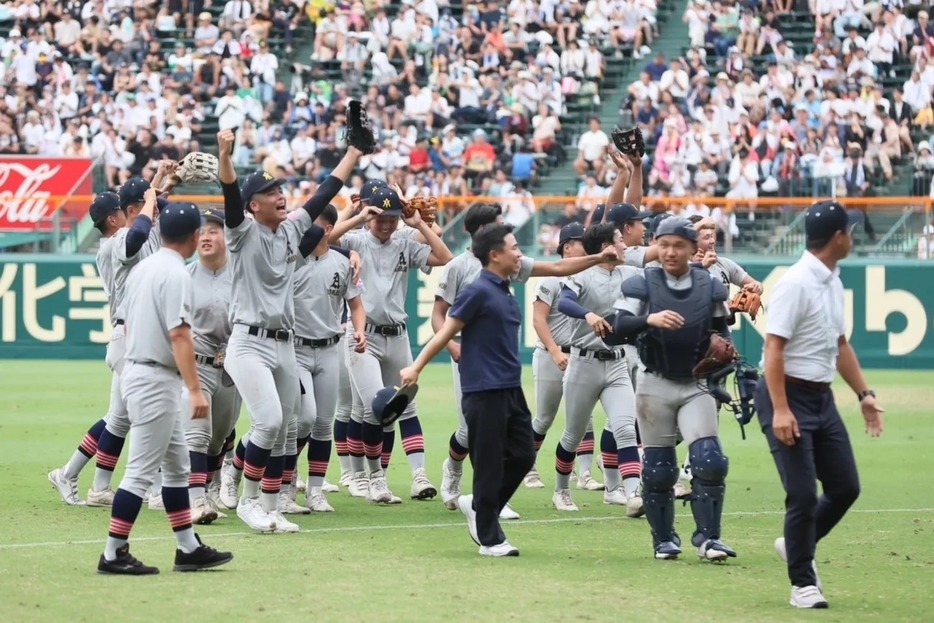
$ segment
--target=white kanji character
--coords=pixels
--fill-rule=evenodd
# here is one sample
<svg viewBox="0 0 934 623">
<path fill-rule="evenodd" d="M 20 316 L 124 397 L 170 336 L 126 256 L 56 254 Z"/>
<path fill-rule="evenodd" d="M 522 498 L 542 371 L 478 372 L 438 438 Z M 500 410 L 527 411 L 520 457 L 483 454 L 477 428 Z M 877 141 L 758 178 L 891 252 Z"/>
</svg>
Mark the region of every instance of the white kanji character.
<svg viewBox="0 0 934 623">
<path fill-rule="evenodd" d="M 431 325 L 431 316 L 440 278 L 440 271 L 436 271 L 426 274 L 422 271 L 417 271 L 418 282 L 419 286 L 417 290 L 417 318 L 410 318 L 410 322 L 418 321 L 417 340 L 418 345 L 425 345 L 434 335 L 434 331 Z"/>
<path fill-rule="evenodd" d="M 90 303 L 94 305 L 86 307 L 69 307 L 69 318 L 73 320 L 93 320 L 101 322 L 101 330 L 94 329 L 89 332 L 89 339 L 92 343 L 105 344 L 110 340 L 112 329 L 108 299 L 101 280 L 93 264 L 88 263 L 81 266 L 82 274 L 70 277 L 68 282 L 69 294 L 69 301 L 73 303 Z"/>
<path fill-rule="evenodd" d="M 38 307 L 37 302 L 48 297 L 66 288 L 66 281 L 60 276 L 41 286 L 37 285 L 37 276 L 36 263 L 23 264 L 23 323 L 28 333 L 34 338 L 43 342 L 60 342 L 64 340 L 66 335 L 66 321 L 64 317 L 57 315 L 52 316 L 50 329 L 43 328 L 39 322 Z"/>
<path fill-rule="evenodd" d="M 13 286 L 18 271 L 18 264 L 11 262 L 4 264 L 0 277 L 0 319 L 2 319 L 2 326 L 0 326 L 0 334 L 3 342 L 11 343 L 16 341 L 17 316 L 16 309 L 16 292 Z"/>
</svg>

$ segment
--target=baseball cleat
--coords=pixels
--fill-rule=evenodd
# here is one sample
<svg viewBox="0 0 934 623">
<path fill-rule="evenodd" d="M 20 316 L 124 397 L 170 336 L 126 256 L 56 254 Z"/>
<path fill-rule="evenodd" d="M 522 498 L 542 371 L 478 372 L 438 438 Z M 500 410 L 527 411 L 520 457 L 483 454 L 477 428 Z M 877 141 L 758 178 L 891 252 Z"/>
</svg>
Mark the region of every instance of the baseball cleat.
<svg viewBox="0 0 934 623">
<path fill-rule="evenodd" d="M 154 495 L 151 491 L 148 502 L 148 506 L 149 510 L 158 511 L 164 511 L 165 507 L 161 493 L 155 494 Z"/>
<path fill-rule="evenodd" d="M 655 547 L 654 557 L 657 559 L 668 560 L 675 560 L 681 552 L 681 548 L 672 541 L 664 541 L 659 543 Z"/>
<path fill-rule="evenodd" d="M 276 510 L 268 514 L 275 524 L 274 533 L 296 533 L 300 532 L 300 526 L 297 524 L 288 520 L 280 511 Z"/>
<path fill-rule="evenodd" d="M 310 509 L 297 503 L 286 493 L 280 492 L 278 499 L 278 512 L 285 514 L 299 514 L 303 515 L 312 513 Z"/>
<path fill-rule="evenodd" d="M 336 493 L 340 490 L 338 486 L 331 483 L 326 480 L 324 480 L 321 488 L 322 492 L 327 493 Z"/>
<path fill-rule="evenodd" d="M 219 497 L 222 504 L 229 509 L 234 509 L 238 508 L 239 500 L 239 472 L 231 465 L 223 468 L 221 472 L 221 481 Z"/>
<path fill-rule="evenodd" d="M 519 550 L 508 543 L 508 541 L 503 541 L 502 543 L 492 546 L 480 546 L 479 550 L 479 554 L 483 556 L 498 557 L 515 557 L 519 556 Z"/>
<path fill-rule="evenodd" d="M 815 586 L 807 586 L 803 587 L 792 587 L 791 595 L 789 603 L 792 607 L 810 609 L 827 609 L 829 605 L 819 588 Z"/>
<path fill-rule="evenodd" d="M 780 537 L 774 540 L 774 547 L 781 560 L 787 564 L 787 555 L 784 537 Z M 816 561 L 812 559 L 811 565 L 816 579 L 816 586 L 819 592 L 822 592 L 822 584 L 817 570 Z"/>
<path fill-rule="evenodd" d="M 68 505 L 85 505 L 84 501 L 80 499 L 78 491 L 78 478 L 70 479 L 65 476 L 63 468 L 57 468 L 48 473 L 48 479 L 52 485 L 58 492 L 63 502 Z"/>
<path fill-rule="evenodd" d="M 507 503 L 504 507 L 499 514 L 499 519 L 504 520 L 516 520 L 521 519 L 521 515 L 517 512 Z"/>
<path fill-rule="evenodd" d="M 560 511 L 573 512 L 577 512 L 579 509 L 574 502 L 571 496 L 569 489 L 562 489 L 555 492 L 552 499 L 553 504 L 556 509 Z"/>
<path fill-rule="evenodd" d="M 458 507 L 458 498 L 460 495 L 460 481 L 462 476 L 462 472 L 457 472 L 451 469 L 451 459 L 447 458 L 442 464 L 441 499 L 447 509 L 455 511 Z"/>
<path fill-rule="evenodd" d="M 306 492 L 306 481 L 302 480 L 296 474 L 293 478 L 293 490 L 300 492 Z"/>
<path fill-rule="evenodd" d="M 437 490 L 428 479 L 426 473 L 425 468 L 423 467 L 414 470 L 413 477 L 411 488 L 411 499 L 427 500 L 433 498 L 437 494 Z"/>
<path fill-rule="evenodd" d="M 707 539 L 696 548 L 700 559 L 716 562 L 720 562 L 725 560 L 730 557 L 736 557 L 736 552 L 724 544 L 718 539 Z"/>
<path fill-rule="evenodd" d="M 468 530 L 470 537 L 477 545 L 481 545 L 479 541 L 476 522 L 476 511 L 472 508 L 473 498 L 473 494 L 458 496 L 456 501 L 458 508 L 465 516 L 467 520 Z"/>
<path fill-rule="evenodd" d="M 208 494 L 207 499 L 209 506 L 214 510 L 217 515 L 217 519 L 225 519 L 228 517 L 227 514 L 222 512 L 219 507 L 220 503 L 216 501 Z"/>
<path fill-rule="evenodd" d="M 275 519 L 264 509 L 257 498 L 242 498 L 237 507 L 237 516 L 252 529 L 264 533 L 270 533 L 275 531 L 276 527 Z"/>
<path fill-rule="evenodd" d="M 334 508 L 330 505 L 326 499 L 322 489 L 315 488 L 311 488 L 306 498 L 306 503 L 309 509 L 313 512 L 334 512 Z"/>
<path fill-rule="evenodd" d="M 402 504 L 402 498 L 394 494 L 390 491 L 391 496 L 389 501 L 387 504 L 391 505 Z"/>
<path fill-rule="evenodd" d="M 604 504 L 625 506 L 628 503 L 622 486 L 618 486 L 616 489 L 604 491 L 603 498 Z"/>
<path fill-rule="evenodd" d="M 392 498 L 392 494 L 388 487 L 383 470 L 379 470 L 370 475 L 366 500 L 372 503 L 380 503 L 387 504 L 391 502 Z"/>
<path fill-rule="evenodd" d="M 645 513 L 643 500 L 642 496 L 637 493 L 630 496 L 626 501 L 626 505 L 627 509 L 626 513 L 627 517 L 634 518 L 642 517 Z"/>
<path fill-rule="evenodd" d="M 195 538 L 198 540 L 199 546 L 194 552 L 186 553 L 179 549 L 176 550 L 175 559 L 173 570 L 180 572 L 191 572 L 216 567 L 230 562 L 233 558 L 233 554 L 229 552 L 221 552 L 203 544 L 199 536 L 195 533 Z"/>
<path fill-rule="evenodd" d="M 595 491 L 604 490 L 604 484 L 594 479 L 590 471 L 583 471 L 580 475 L 577 481 L 577 489 L 582 490 Z"/>
<path fill-rule="evenodd" d="M 369 480 L 365 471 L 354 473 L 354 476 L 348 488 L 349 494 L 353 497 L 363 498 L 367 497 L 369 488 Z"/>
<path fill-rule="evenodd" d="M 353 480 L 353 473 L 348 471 L 349 472 L 342 472 L 339 479 L 338 485 L 342 487 L 349 488 Z"/>
<path fill-rule="evenodd" d="M 524 483 L 527 488 L 544 488 L 545 486 L 536 468 L 534 466 L 524 478 Z"/>
<path fill-rule="evenodd" d="M 199 496 L 194 502 L 191 507 L 192 523 L 200 525 L 205 525 L 209 524 L 218 518 L 217 512 L 213 508 L 208 501 L 206 496 Z"/>
<path fill-rule="evenodd" d="M 102 491 L 94 491 L 93 489 L 89 489 L 86 500 L 86 505 L 92 507 L 112 507 L 115 494 L 115 490 L 108 488 Z"/>
<path fill-rule="evenodd" d="M 98 564 L 97 573 L 102 574 L 131 575 L 151 575 L 159 573 L 159 568 L 148 566 L 138 560 L 129 553 L 129 545 L 127 544 L 117 550 L 117 557 L 113 560 L 107 561 L 102 553 Z"/>
<path fill-rule="evenodd" d="M 692 493 L 692 488 L 689 480 L 678 480 L 674 486 L 674 497 L 677 499 L 687 499 L 691 497 Z"/>
</svg>

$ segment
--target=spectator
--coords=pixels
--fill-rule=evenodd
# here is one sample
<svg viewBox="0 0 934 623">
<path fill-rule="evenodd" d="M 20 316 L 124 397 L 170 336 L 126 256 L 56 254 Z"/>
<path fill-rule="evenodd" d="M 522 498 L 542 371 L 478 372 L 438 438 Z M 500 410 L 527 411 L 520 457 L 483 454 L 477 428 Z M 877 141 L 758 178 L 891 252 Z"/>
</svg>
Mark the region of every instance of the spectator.
<svg viewBox="0 0 934 623">
<path fill-rule="evenodd" d="M 578 155 L 574 165 L 575 172 L 581 175 L 592 170 L 598 177 L 603 171 L 608 147 L 610 143 L 609 138 L 602 130 L 600 121 L 596 116 L 588 119 L 588 131 L 582 134 L 578 142 Z"/>
<path fill-rule="evenodd" d="M 931 224 L 923 226 L 922 233 L 918 240 L 917 257 L 920 259 L 927 260 L 934 259 L 934 220 Z"/>
</svg>

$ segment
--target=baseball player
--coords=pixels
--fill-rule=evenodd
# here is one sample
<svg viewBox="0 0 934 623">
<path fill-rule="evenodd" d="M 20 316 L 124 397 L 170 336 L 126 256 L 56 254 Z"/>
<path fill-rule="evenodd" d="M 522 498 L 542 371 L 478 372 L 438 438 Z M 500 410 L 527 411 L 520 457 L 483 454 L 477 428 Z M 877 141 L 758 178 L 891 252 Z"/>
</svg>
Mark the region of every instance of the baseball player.
<svg viewBox="0 0 934 623">
<path fill-rule="evenodd" d="M 459 419 L 459 425 L 449 442 L 449 455 L 442 465 L 441 498 L 446 507 L 451 510 L 457 509 L 457 500 L 460 494 L 460 482 L 463 471 L 463 462 L 469 452 L 467 426 L 463 415 L 459 385 L 459 372 L 457 365 L 460 355 L 460 343 L 452 339 L 446 346 L 450 354 L 455 371 L 455 401 Z M 442 274 L 432 314 L 432 324 L 436 331 L 444 324 L 446 315 L 458 293 L 478 278 L 482 271 L 481 263 L 469 249 L 452 261 Z M 604 261 L 619 261 L 615 248 L 603 253 L 581 257 L 570 257 L 554 262 L 536 262 L 531 258 L 523 256 L 520 262 L 521 269 L 511 280 L 525 283 L 531 276 L 552 277 L 563 277 L 579 272 Z M 464 219 L 466 230 L 472 235 L 484 225 L 502 222 L 502 210 L 498 204 L 476 204 L 470 208 Z M 507 505 L 503 510 L 506 515 L 501 518 L 517 519 L 519 515 Z"/>
<path fill-rule="evenodd" d="M 105 192 L 96 196 L 90 206 L 89 213 L 96 229 L 101 233 L 101 239 L 96 256 L 96 264 L 105 294 L 111 303 L 113 288 L 113 269 L 111 259 L 114 236 L 117 232 L 126 226 L 127 214 L 121 207 L 118 195 L 112 192 Z M 97 453 L 98 443 L 106 424 L 105 419 L 100 419 L 89 429 L 73 455 L 65 465 L 55 469 L 48 474 L 48 479 L 67 505 L 83 505 L 84 501 L 80 499 L 78 491 L 78 478 L 83 468 Z M 111 403 L 119 394 L 119 374 L 113 373 L 111 384 Z M 107 347 L 108 351 L 112 347 L 110 342 Z"/>
<path fill-rule="evenodd" d="M 127 319 L 125 360 L 121 388 L 126 401 L 132 434 L 126 471 L 113 500 L 108 538 L 97 571 L 104 574 L 147 575 L 158 573 L 159 569 L 144 564 L 129 553 L 129 536 L 147 492 L 160 465 L 163 473 L 162 499 L 177 542 L 174 571 L 193 571 L 219 566 L 232 560 L 232 554 L 215 550 L 203 544 L 193 530 L 188 491 L 189 456 L 185 439 L 183 418 L 207 418 L 208 404 L 202 392 L 196 368 L 191 330 L 193 304 L 193 285 L 184 260 L 193 254 L 197 245 L 202 215 L 192 203 L 171 203 L 163 209 L 161 228 L 162 249 L 139 264 L 120 307 Z M 182 383 L 189 391 L 191 412 L 181 412 Z M 147 206 L 155 205 L 157 191 L 148 188 L 145 200 Z"/>
<path fill-rule="evenodd" d="M 598 399 L 602 403 L 608 419 L 601 450 L 607 451 L 613 444 L 609 440 L 610 435 L 615 440 L 616 460 L 604 465 L 604 503 L 626 505 L 628 516 L 637 517 L 642 515 L 642 501 L 639 491 L 640 468 L 635 426 L 635 401 L 631 379 L 622 345 L 607 350 L 602 338 L 611 328 L 604 317 L 611 314 L 621 286 L 627 278 L 641 274 L 641 268 L 611 264 L 601 264 L 563 281 L 557 310 L 571 317 L 570 357 L 563 380 L 566 403 L 566 429 L 556 449 L 556 482 L 553 503 L 556 509 L 564 511 L 578 511 L 570 495 L 569 480 L 575 454 Z M 585 252 L 593 254 L 622 244 L 620 233 L 614 224 L 604 222 L 592 226 L 584 233 L 583 244 Z"/>
<path fill-rule="evenodd" d="M 659 559 L 674 559 L 681 553 L 680 540 L 674 530 L 674 504 L 673 489 L 679 471 L 675 449 L 678 431 L 687 443 L 694 468 L 694 494 L 690 503 L 697 527 L 691 540 L 702 560 L 720 561 L 737 554 L 719 539 L 728 462 L 718 438 L 718 419 L 715 399 L 699 386 L 691 371 L 706 350 L 711 330 L 726 333 L 726 289 L 704 269 L 689 265 L 696 250 L 697 234 L 690 222 L 682 217 L 671 217 L 661 222 L 655 232 L 661 267 L 647 267 L 642 275 L 624 281 L 610 341 L 639 337 L 640 358 L 644 366 L 636 394 L 637 408 L 644 450 L 643 493 L 645 512 L 652 530 L 654 554 Z"/>
<path fill-rule="evenodd" d="M 332 234 L 336 237 L 351 227 L 366 223 L 368 232 L 343 238 L 344 246 L 360 253 L 363 263 L 363 300 L 366 313 L 366 348 L 364 352 L 355 352 L 355 339 L 348 340 L 349 364 L 352 387 L 363 407 L 362 442 L 368 470 L 367 499 L 375 503 L 391 503 L 394 497 L 388 487 L 382 465 L 383 441 L 383 426 L 373 413 L 371 403 L 377 392 L 385 386 L 394 384 L 401 369 L 411 364 L 412 356 L 407 331 L 405 305 L 409 270 L 445 265 L 453 256 L 437 234 L 416 213 L 405 221 L 408 226 L 417 230 L 427 241 L 427 245 L 396 234 L 402 212 L 402 203 L 396 191 L 383 187 L 370 197 L 370 205 L 357 216 L 344 222 L 341 232 Z M 398 421 L 412 474 L 411 498 L 416 499 L 430 499 L 438 493 L 427 477 L 424 465 L 424 443 L 413 400 Z M 357 472 L 354 477 L 359 490 L 367 476 L 366 472 Z"/>
<path fill-rule="evenodd" d="M 235 136 L 230 129 L 218 133 L 219 157 L 219 176 L 225 197 L 225 226 L 232 274 L 231 313 L 232 331 L 223 365 L 237 387 L 251 415 L 252 429 L 244 450 L 244 491 L 237 507 L 237 514 L 250 528 L 263 532 L 298 532 L 298 525 L 285 519 L 278 509 L 290 417 L 299 400 L 300 390 L 294 348 L 294 270 L 301 259 L 298 248 L 302 236 L 342 187 L 360 156 L 359 149 L 350 146 L 341 161 L 294 220 L 287 219 L 286 198 L 281 189 L 282 181 L 265 172 L 252 173 L 239 188 L 231 156 Z M 252 218 L 245 218 L 245 209 L 250 211 Z"/>
<path fill-rule="evenodd" d="M 231 331 L 229 312 L 232 283 L 224 234 L 224 212 L 219 210 L 205 210 L 202 216 L 203 222 L 198 242 L 198 260 L 186 266 L 192 280 L 194 304 L 190 322 L 195 349 L 196 369 L 201 387 L 209 406 L 207 418 L 187 420 L 185 430 L 191 467 L 189 479 L 189 492 L 193 521 L 197 524 L 206 524 L 225 516 L 206 494 L 208 476 L 223 453 L 226 441 L 239 416 L 241 402 L 237 391 L 223 370 L 224 353 Z M 183 389 L 182 405 L 188 405 L 190 401 L 188 390 Z"/>
</svg>

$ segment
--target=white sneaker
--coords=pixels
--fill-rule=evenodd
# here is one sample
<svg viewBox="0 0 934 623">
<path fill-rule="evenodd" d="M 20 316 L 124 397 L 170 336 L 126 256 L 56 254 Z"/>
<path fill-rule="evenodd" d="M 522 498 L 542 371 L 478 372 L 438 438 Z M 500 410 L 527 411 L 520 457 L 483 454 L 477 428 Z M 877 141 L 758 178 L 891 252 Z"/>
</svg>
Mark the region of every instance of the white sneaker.
<svg viewBox="0 0 934 623">
<path fill-rule="evenodd" d="M 432 484 L 427 477 L 426 472 L 424 467 L 414 470 L 411 488 L 411 498 L 416 499 L 425 500 L 433 498 L 437 494 L 437 490 Z"/>
<path fill-rule="evenodd" d="M 155 494 L 151 493 L 148 502 L 148 506 L 149 510 L 156 511 L 164 511 L 165 509 L 163 498 L 161 493 Z"/>
<path fill-rule="evenodd" d="M 508 541 L 503 541 L 502 543 L 492 546 L 480 546 L 479 550 L 479 554 L 483 556 L 498 557 L 514 557 L 519 556 L 519 550 L 508 543 Z"/>
<path fill-rule="evenodd" d="M 221 482 L 219 496 L 222 505 L 229 509 L 237 509 L 239 504 L 239 472 L 231 465 L 223 468 L 221 474 Z"/>
<path fill-rule="evenodd" d="M 58 492 L 63 502 L 69 505 L 85 505 L 84 501 L 80 499 L 78 491 L 78 478 L 71 479 L 64 477 L 64 468 L 57 468 L 48 473 L 48 479 L 52 485 Z"/>
<path fill-rule="evenodd" d="M 527 488 L 544 488 L 545 486 L 536 468 L 534 466 L 524 478 L 524 483 Z"/>
<path fill-rule="evenodd" d="M 501 511 L 499 515 L 499 519 L 508 521 L 521 519 L 521 515 L 517 512 L 507 503 Z"/>
<path fill-rule="evenodd" d="M 277 510 L 269 513 L 269 515 L 275 523 L 274 533 L 296 533 L 300 532 L 300 526 L 290 521 L 280 512 Z"/>
<path fill-rule="evenodd" d="M 251 529 L 266 533 L 270 533 L 276 531 L 276 525 L 275 518 L 264 509 L 257 498 L 242 498 L 239 502 L 237 508 L 237 516 L 247 524 Z"/>
<path fill-rule="evenodd" d="M 787 564 L 787 554 L 784 537 L 775 538 L 774 547 L 776 552 L 782 560 Z M 812 559 L 812 567 L 816 580 L 816 586 L 819 592 L 822 592 L 822 584 L 817 570 L 816 561 Z"/>
<path fill-rule="evenodd" d="M 222 512 L 219 507 L 222 506 L 219 501 L 212 498 L 209 491 L 207 498 L 207 502 L 214 511 L 217 519 L 227 519 L 227 514 Z"/>
<path fill-rule="evenodd" d="M 581 490 L 595 491 L 604 490 L 604 484 L 597 481 L 593 478 L 590 471 L 585 471 L 580 474 L 576 487 Z"/>
<path fill-rule="evenodd" d="M 331 483 L 326 480 L 324 480 L 321 488 L 322 492 L 327 493 L 335 493 L 339 492 L 339 487 Z"/>
<path fill-rule="evenodd" d="M 790 605 L 797 608 L 802 608 L 825 609 L 830 606 L 816 585 L 801 587 L 792 587 L 790 601 Z"/>
<path fill-rule="evenodd" d="M 369 480 L 367 496 L 367 501 L 373 503 L 390 503 L 392 499 L 392 494 L 388 487 L 383 470 L 380 470 L 371 474 Z"/>
<path fill-rule="evenodd" d="M 627 499 L 626 504 L 627 509 L 626 513 L 627 517 L 634 518 L 642 517 L 645 513 L 643 499 L 641 495 L 637 493 L 632 495 Z"/>
<path fill-rule="evenodd" d="M 277 511 L 282 514 L 298 514 L 303 515 L 312 513 L 310 509 L 300 505 L 292 499 L 290 495 L 286 493 L 280 492 L 277 503 Z"/>
<path fill-rule="evenodd" d="M 457 505 L 459 509 L 465 516 L 467 520 L 468 530 L 471 539 L 478 545 L 480 545 L 477 531 L 476 518 L 476 511 L 472 508 L 473 494 L 459 496 L 456 500 Z"/>
<path fill-rule="evenodd" d="M 353 473 L 348 471 L 349 472 L 342 472 L 339 479 L 338 485 L 342 487 L 349 488 L 353 480 Z"/>
<path fill-rule="evenodd" d="M 553 504 L 558 511 L 576 512 L 579 510 L 572 498 L 569 489 L 562 489 L 555 492 L 552 499 Z"/>
<path fill-rule="evenodd" d="M 388 503 L 388 504 L 393 505 L 402 504 L 402 498 L 394 494 L 390 491 L 390 499 Z"/>
<path fill-rule="evenodd" d="M 206 525 L 211 523 L 217 519 L 217 514 L 208 501 L 206 496 L 199 496 L 191 506 L 192 523 L 200 525 Z"/>
<path fill-rule="evenodd" d="M 692 493 L 692 488 L 689 480 L 683 480 L 679 479 L 674 486 L 673 491 L 675 499 L 682 499 L 689 498 Z"/>
<path fill-rule="evenodd" d="M 447 509 L 455 511 L 458 507 L 458 498 L 460 495 L 460 483 L 463 472 L 456 472 L 451 469 L 451 461 L 449 457 L 443 462 L 442 469 L 441 494 L 441 499 Z"/>
<path fill-rule="evenodd" d="M 603 498 L 604 504 L 625 506 L 627 503 L 627 499 L 623 490 L 622 486 L 618 486 L 616 489 L 604 491 Z"/>
<path fill-rule="evenodd" d="M 361 471 L 354 474 L 353 478 L 348 486 L 348 492 L 353 497 L 363 498 L 367 497 L 369 488 L 369 480 L 365 471 Z"/>
<path fill-rule="evenodd" d="M 90 507 L 112 507 L 115 494 L 115 490 L 108 488 L 102 491 L 94 491 L 93 489 L 89 489 L 86 500 L 86 505 Z"/>
<path fill-rule="evenodd" d="M 293 490 L 300 492 L 306 492 L 306 482 L 300 478 L 296 475 L 293 479 Z"/>
<path fill-rule="evenodd" d="M 306 499 L 306 503 L 311 511 L 316 512 L 334 512 L 334 508 L 330 505 L 326 499 L 322 489 L 312 488 L 307 494 Z"/>
</svg>

